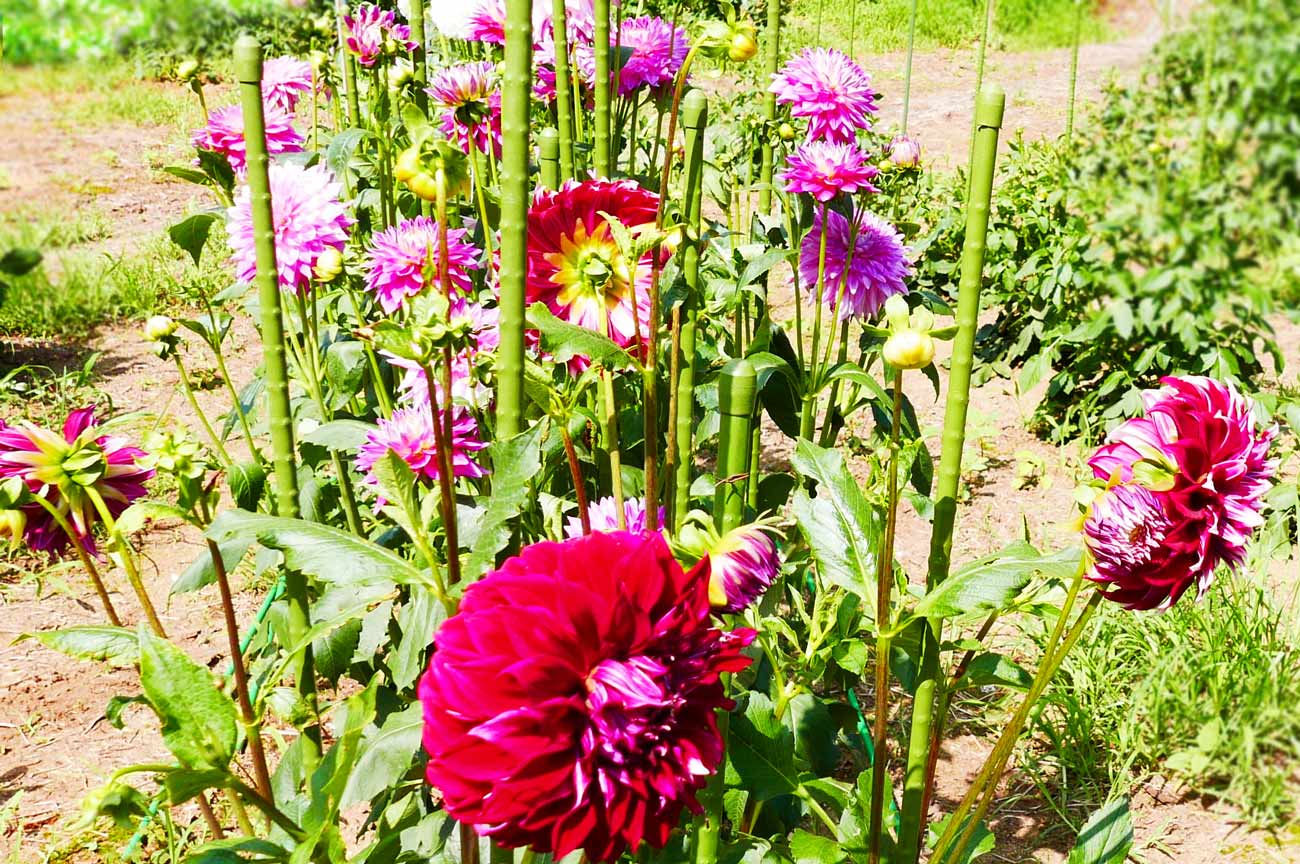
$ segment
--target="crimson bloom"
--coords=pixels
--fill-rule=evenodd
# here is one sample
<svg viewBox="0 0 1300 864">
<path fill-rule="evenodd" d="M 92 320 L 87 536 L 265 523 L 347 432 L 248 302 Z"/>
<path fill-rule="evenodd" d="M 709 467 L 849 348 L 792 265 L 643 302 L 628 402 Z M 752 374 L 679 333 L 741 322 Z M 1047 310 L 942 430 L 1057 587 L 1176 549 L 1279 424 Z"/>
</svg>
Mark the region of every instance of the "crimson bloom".
<svg viewBox="0 0 1300 864">
<path fill-rule="evenodd" d="M 1262 523 L 1263 500 L 1278 465 L 1267 454 L 1276 430 L 1257 428 L 1252 402 L 1231 385 L 1202 376 L 1162 378 L 1163 388 L 1143 394 L 1146 415 L 1122 423 L 1088 462 L 1096 477 L 1113 485 L 1093 506 L 1083 530 L 1094 561 L 1089 577 L 1103 586 L 1106 597 L 1131 609 L 1169 608 L 1194 583 L 1199 597 L 1210 587 L 1218 565 L 1239 566 L 1253 530 Z"/>
<path fill-rule="evenodd" d="M 816 213 L 813 226 L 801 243 L 799 274 L 803 284 L 816 288 L 821 266 L 821 241 L 824 224 L 826 235 L 823 302 L 843 320 L 853 317 L 868 318 L 876 314 L 890 296 L 907 292 L 905 281 L 911 272 L 902 235 L 888 222 L 866 211 L 857 211 L 852 227 L 846 217 L 832 210 Z"/>
<path fill-rule="evenodd" d="M 653 252 L 647 251 L 638 262 L 626 262 L 602 213 L 608 214 L 635 233 L 654 224 L 659 198 L 630 180 L 589 180 L 581 182 L 568 181 L 558 190 L 540 190 L 529 212 L 527 302 L 544 302 L 553 314 L 574 324 L 604 333 L 622 346 L 632 346 L 638 331 L 643 336 L 648 333 L 650 314 L 649 298 Z"/>
<path fill-rule="evenodd" d="M 788 167 L 783 174 L 788 192 L 810 194 L 819 202 L 827 202 L 841 192 L 850 194 L 860 191 L 876 193 L 880 190 L 870 182 L 880 173 L 876 167 L 867 163 L 865 156 L 856 144 L 821 141 L 811 141 L 800 146 L 787 160 Z"/>
<path fill-rule="evenodd" d="M 237 176 L 243 177 L 246 170 L 246 151 L 242 110 L 239 105 L 230 105 L 210 112 L 207 126 L 191 133 L 191 144 L 198 149 L 219 153 L 225 156 Z M 292 125 L 292 116 L 276 103 L 269 102 L 264 104 L 264 117 L 267 150 L 270 155 L 303 151 L 304 138 Z"/>
<path fill-rule="evenodd" d="M 494 155 L 501 156 L 501 97 L 495 64 L 490 61 L 480 61 L 461 64 L 443 69 L 435 75 L 426 91 L 433 100 L 446 110 L 441 121 L 441 129 L 445 136 L 457 142 L 464 151 L 468 152 L 471 140 L 480 152 L 486 153 L 490 142 Z"/>
<path fill-rule="evenodd" d="M 55 508 L 76 535 L 71 538 L 49 511 L 39 503 L 26 504 L 19 510 L 23 517 L 15 521 L 15 529 L 20 527 L 30 548 L 55 554 L 75 540 L 90 552 L 96 551 L 91 532 L 101 516 L 96 497 L 114 519 L 146 491 L 144 483 L 155 473 L 139 463 L 148 454 L 109 430 L 102 429 L 93 405 L 71 412 L 64 422 L 61 435 L 24 421 L 12 427 L 0 422 L 0 479 L 21 477 L 29 491 Z"/>
<path fill-rule="evenodd" d="M 811 139 L 845 143 L 855 140 L 857 130 L 871 128 L 871 115 L 879 110 L 875 103 L 879 95 L 870 87 L 870 77 L 852 60 L 839 50 L 823 48 L 807 48 L 775 74 L 769 91 L 775 94 L 779 103 L 789 105 L 793 117 L 808 118 Z"/>
<path fill-rule="evenodd" d="M 752 629 L 724 633 L 711 626 L 707 561 L 684 573 L 660 535 L 616 532 L 534 544 L 466 590 L 458 612 L 438 628 L 431 664 L 420 683 L 428 777 L 451 816 L 508 847 L 527 846 L 561 857 L 580 848 L 594 861 L 611 861 L 643 841 L 662 848 L 685 810 L 700 812 L 697 794 L 721 763 L 723 750 L 714 712 L 731 709 L 719 676 L 750 664 L 740 650 L 756 636 Z"/>
<path fill-rule="evenodd" d="M 404 305 L 405 300 L 423 291 L 426 285 L 426 271 L 436 275 L 439 263 L 440 241 L 438 224 L 428 217 L 422 216 L 407 220 L 375 234 L 367 257 L 368 269 L 366 279 L 367 288 L 374 294 L 385 314 L 391 315 Z M 467 241 L 468 231 L 462 228 L 454 228 L 447 231 L 448 275 L 453 288 L 461 295 L 468 295 L 474 289 L 469 271 L 479 267 L 479 251 Z"/>
</svg>

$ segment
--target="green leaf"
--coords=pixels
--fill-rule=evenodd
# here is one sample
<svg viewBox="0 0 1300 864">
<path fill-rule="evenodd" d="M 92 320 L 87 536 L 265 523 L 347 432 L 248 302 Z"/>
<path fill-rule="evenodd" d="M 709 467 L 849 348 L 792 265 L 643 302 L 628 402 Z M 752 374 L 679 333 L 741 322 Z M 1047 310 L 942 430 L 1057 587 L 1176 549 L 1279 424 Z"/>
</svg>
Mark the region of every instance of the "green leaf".
<svg viewBox="0 0 1300 864">
<path fill-rule="evenodd" d="M 319 676 L 336 684 L 340 676 L 347 671 L 359 640 L 361 628 L 361 620 L 353 618 L 331 632 L 314 641 L 312 647 L 316 671 Z"/>
<path fill-rule="evenodd" d="M 987 686 L 996 686 L 1022 690 L 1027 690 L 1032 682 L 1032 676 L 1023 668 L 1005 656 L 994 653 L 984 653 L 975 657 L 960 680 L 955 684 L 954 689 L 969 689 Z"/>
<path fill-rule="evenodd" d="M 142 627 L 139 634 L 140 658 L 140 678 L 144 693 L 162 722 L 161 732 L 166 746 L 186 769 L 208 769 L 225 772 L 235 752 L 238 727 L 234 704 L 215 686 L 211 673 L 169 642 L 153 635 Z"/>
<path fill-rule="evenodd" d="M 78 625 L 60 629 L 21 634 L 14 643 L 33 638 L 46 647 L 77 659 L 100 661 L 116 667 L 127 667 L 136 665 L 139 661 L 139 645 L 136 633 L 126 628 L 106 625 Z"/>
<path fill-rule="evenodd" d="M 25 248 L 15 248 L 7 251 L 0 258 L 0 272 L 10 276 L 19 277 L 25 275 L 37 267 L 44 260 L 41 252 L 35 249 Z"/>
<path fill-rule="evenodd" d="M 606 336 L 589 329 L 568 323 L 554 317 L 543 303 L 535 303 L 527 308 L 527 324 L 541 332 L 541 348 L 552 355 L 557 363 L 565 363 L 577 356 L 588 358 L 592 363 L 613 370 L 638 369 L 638 364 L 630 354 Z"/>
<path fill-rule="evenodd" d="M 1035 572 L 1042 572 L 1050 576 L 1072 574 L 1078 565 L 1080 549 L 1070 548 L 1046 557 L 1025 542 L 1018 541 L 999 552 L 966 565 L 924 596 L 912 613 L 921 618 L 953 618 L 979 615 L 1004 608 L 1014 600 L 1029 582 Z"/>
<path fill-rule="evenodd" d="M 798 777 L 794 762 L 794 736 L 790 729 L 776 718 L 773 704 L 766 694 L 751 692 L 742 712 L 733 713 L 730 724 L 728 759 L 754 801 L 765 801 L 794 792 L 798 785 Z"/>
<path fill-rule="evenodd" d="M 366 357 L 363 344 L 355 340 L 333 342 L 326 350 L 324 368 L 325 376 L 332 390 L 331 406 L 337 410 L 342 407 L 361 389 L 366 367 Z"/>
<path fill-rule="evenodd" d="M 265 470 L 259 462 L 255 460 L 232 464 L 227 474 L 227 480 L 233 501 L 237 508 L 250 511 L 255 510 L 262 496 L 267 479 Z"/>
<path fill-rule="evenodd" d="M 321 524 L 236 510 L 222 512 L 207 531 L 209 538 L 221 543 L 240 537 L 255 537 L 264 547 L 282 550 L 287 568 L 300 571 L 323 581 L 341 584 L 356 583 L 376 583 L 434 586 L 432 577 L 395 553 L 355 535 Z"/>
<path fill-rule="evenodd" d="M 361 421 L 349 419 L 336 419 L 317 427 L 301 438 L 306 443 L 321 446 L 333 452 L 355 452 L 365 442 L 375 427 Z"/>
<path fill-rule="evenodd" d="M 114 522 L 114 535 L 119 538 L 130 537 L 142 530 L 148 522 L 163 519 L 177 519 L 188 522 L 194 519 L 191 514 L 174 506 L 160 502 L 143 500 L 130 505 Z"/>
<path fill-rule="evenodd" d="M 1127 798 L 1119 798 L 1095 812 L 1083 827 L 1069 856 L 1068 864 L 1123 864 L 1134 843 L 1133 827 Z"/>
<path fill-rule="evenodd" d="M 211 769 L 195 770 L 185 767 L 179 767 L 163 775 L 163 783 L 168 793 L 169 800 L 172 805 L 178 805 L 212 788 L 221 788 L 227 784 L 230 776 L 226 770 Z"/>
<path fill-rule="evenodd" d="M 240 837 L 220 840 L 207 843 L 187 853 L 183 864 L 263 864 L 263 862 L 281 862 L 287 860 L 288 855 L 287 851 L 271 842 L 257 838 Z"/>
<path fill-rule="evenodd" d="M 495 566 L 497 554 L 509 543 L 512 522 L 529 500 L 530 482 L 540 471 L 540 443 L 543 426 L 539 424 L 527 431 L 508 439 L 495 441 L 488 448 L 489 462 L 493 466 L 491 494 L 481 501 L 472 525 L 462 521 L 462 544 L 471 550 L 464 562 L 464 574 L 466 579 L 476 579 Z"/>
<path fill-rule="evenodd" d="M 420 746 L 423 726 L 422 708 L 418 702 L 402 710 L 389 715 L 381 726 L 368 729 L 362 739 L 356 764 L 342 794 L 341 805 L 345 810 L 355 804 L 368 801 L 397 783 L 407 773 Z"/>
<path fill-rule="evenodd" d="M 880 545 L 883 526 L 882 514 L 867 501 L 849 471 L 840 452 L 819 447 L 805 440 L 799 440 L 791 462 L 801 476 L 817 482 L 817 496 L 813 499 L 803 487 L 796 490 L 793 507 L 797 522 L 808 542 L 820 576 L 826 581 L 863 597 L 873 604 L 877 564 L 876 550 Z"/>
<path fill-rule="evenodd" d="M 174 244 L 190 254 L 196 267 L 200 265 L 201 255 L 207 241 L 212 224 L 216 221 L 216 215 L 209 213 L 199 213 L 189 217 L 179 223 L 173 225 L 168 228 L 168 236 Z"/>
<path fill-rule="evenodd" d="M 425 668 L 425 656 L 439 624 L 444 620 L 446 613 L 443 605 L 431 591 L 412 589 L 412 599 L 401 608 L 399 620 L 402 636 L 390 660 L 390 668 L 395 686 L 400 690 L 405 690 L 413 684 Z"/>
<path fill-rule="evenodd" d="M 839 844 L 830 838 L 810 833 L 802 829 L 796 829 L 790 840 L 790 850 L 796 864 L 837 864 L 847 859 L 847 853 Z"/>
<path fill-rule="evenodd" d="M 948 859 L 955 864 L 969 864 L 994 849 L 996 838 L 984 822 L 979 821 L 966 844 L 963 854 L 957 855 L 953 849 L 948 852 Z M 949 822 L 954 814 L 949 814 L 943 818 L 930 824 L 929 829 L 931 844 L 943 834 Z M 967 825 L 970 817 L 962 824 Z"/>
<path fill-rule="evenodd" d="M 196 591 L 216 582 L 216 575 L 210 551 L 205 548 L 200 554 L 172 583 L 169 594 L 174 595 Z M 252 544 L 252 538 L 242 537 L 226 541 L 218 544 L 218 550 L 227 573 L 233 572 L 243 559 Z"/>
<path fill-rule="evenodd" d="M 186 166 L 165 166 L 162 171 L 171 175 L 195 184 L 205 186 L 210 185 L 210 179 L 207 174 L 194 168 Z"/>
<path fill-rule="evenodd" d="M 829 776 L 839 763 L 840 751 L 836 744 L 837 728 L 826 706 L 812 693 L 803 693 L 791 700 L 784 718 L 795 739 L 795 753 L 801 764 L 806 764 L 811 771 L 820 777 Z"/>
</svg>

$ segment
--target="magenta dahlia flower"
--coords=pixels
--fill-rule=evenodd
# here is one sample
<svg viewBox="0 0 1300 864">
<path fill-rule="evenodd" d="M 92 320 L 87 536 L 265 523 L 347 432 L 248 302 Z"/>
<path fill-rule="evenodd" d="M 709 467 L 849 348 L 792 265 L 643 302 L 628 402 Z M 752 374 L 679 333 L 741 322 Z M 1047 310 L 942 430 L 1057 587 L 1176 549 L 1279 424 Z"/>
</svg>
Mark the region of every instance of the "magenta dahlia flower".
<svg viewBox="0 0 1300 864">
<path fill-rule="evenodd" d="M 619 84 L 618 95 L 627 96 L 644 87 L 654 89 L 671 85 L 684 62 L 690 46 L 686 31 L 656 16 L 644 16 L 623 21 L 619 46 L 631 52 L 621 70 L 617 70 L 615 77 Z"/>
<path fill-rule="evenodd" d="M 499 45 L 505 45 L 505 21 L 506 17 L 505 0 L 479 0 L 478 5 L 470 16 L 465 29 L 465 38 L 469 41 L 473 41 Z"/>
<path fill-rule="evenodd" d="M 1257 428 L 1252 402 L 1231 385 L 1202 376 L 1162 378 L 1163 388 L 1144 393 L 1145 416 L 1128 420 L 1113 431 L 1088 463 L 1097 478 L 1115 484 L 1094 506 L 1085 524 L 1085 536 L 1095 561 L 1090 578 L 1102 584 L 1107 598 L 1133 609 L 1169 608 L 1194 583 L 1199 597 L 1209 588 L 1220 563 L 1234 568 L 1242 562 L 1250 535 L 1264 521 L 1260 511 L 1278 464 L 1267 455 L 1276 430 Z"/>
<path fill-rule="evenodd" d="M 242 111 L 240 105 L 231 105 L 211 111 L 207 127 L 192 132 L 191 143 L 195 148 L 222 154 L 226 157 L 237 176 L 242 178 L 246 170 L 246 152 Z M 292 116 L 273 103 L 265 103 L 264 108 L 267 152 L 271 155 L 303 151 L 304 138 L 292 125 Z"/>
<path fill-rule="evenodd" d="M 636 264 L 625 261 L 602 213 L 609 214 L 634 232 L 654 224 L 659 198 L 630 180 L 590 180 L 581 182 L 567 181 L 560 190 L 539 190 L 528 216 L 528 303 L 544 302 L 555 316 L 600 333 L 607 317 L 608 335 L 621 346 L 632 346 L 638 331 L 644 337 L 648 332 L 650 316 L 649 295 L 653 253 L 648 251 Z"/>
<path fill-rule="evenodd" d="M 528 846 L 560 857 L 580 848 L 594 861 L 608 862 L 645 841 L 653 847 L 664 847 L 684 811 L 700 812 L 697 794 L 724 758 L 715 711 L 731 709 L 719 676 L 744 669 L 751 661 L 740 652 L 755 636 L 754 630 L 719 631 L 711 625 L 707 561 L 684 573 L 660 535 L 615 532 L 531 545 L 466 590 L 458 612 L 437 629 L 431 663 L 420 683 L 428 779 L 453 817 L 508 847 Z"/>
<path fill-rule="evenodd" d="M 365 475 L 365 482 L 375 488 L 380 488 L 380 482 L 373 467 L 390 451 L 407 464 L 418 478 L 436 480 L 440 475 L 437 453 L 436 434 L 432 421 L 432 412 L 427 402 L 422 406 L 401 408 L 394 411 L 391 418 L 378 420 L 377 426 L 358 450 L 355 461 L 357 470 Z M 453 476 L 457 478 L 480 478 L 487 473 L 474 460 L 474 454 L 488 446 L 480 440 L 476 421 L 468 411 L 459 405 L 452 408 L 453 435 L 451 442 Z M 381 496 L 376 503 L 381 507 L 385 502 Z"/>
<path fill-rule="evenodd" d="M 636 534 L 647 532 L 645 502 L 641 497 L 626 498 L 623 502 L 626 528 L 621 530 L 618 525 L 616 504 L 613 496 L 607 496 L 589 504 L 588 517 L 592 531 L 610 532 L 624 530 Z M 580 516 L 575 515 L 568 518 L 565 528 L 566 536 L 570 538 L 580 537 L 584 533 Z M 665 509 L 661 506 L 658 510 L 660 525 L 664 523 Z"/>
<path fill-rule="evenodd" d="M 854 141 L 857 131 L 871 128 L 871 115 L 879 110 L 875 103 L 879 95 L 870 87 L 870 77 L 854 61 L 838 50 L 823 48 L 807 48 L 775 74 L 769 91 L 776 94 L 778 103 L 790 106 L 792 116 L 808 118 L 811 139 L 846 143 Z"/>
<path fill-rule="evenodd" d="M 440 249 L 439 227 L 431 218 L 422 216 L 406 220 L 374 235 L 367 259 L 366 285 L 379 303 L 385 314 L 391 315 L 403 306 L 406 299 L 420 293 L 426 286 L 426 270 L 431 277 L 429 284 L 436 286 Z M 452 287 L 461 295 L 471 294 L 474 288 L 469 271 L 479 268 L 479 250 L 466 240 L 469 231 L 462 228 L 454 228 L 447 231 L 448 273 Z"/>
<path fill-rule="evenodd" d="M 823 302 L 843 320 L 855 317 L 864 319 L 875 315 L 890 296 L 907 292 L 905 281 L 911 273 L 907 248 L 900 233 L 888 222 L 866 211 L 857 212 L 853 226 L 844 215 L 828 209 L 815 215 L 813 226 L 801 243 L 799 273 L 802 283 L 814 289 L 818 282 L 823 224 L 827 224 Z M 816 296 L 810 290 L 809 299 Z"/>
<path fill-rule="evenodd" d="M 344 16 L 344 24 L 347 30 L 346 43 L 348 50 L 356 55 L 362 66 L 371 67 L 385 53 L 387 44 L 391 39 L 401 50 L 410 51 L 417 47 L 417 43 L 411 40 L 409 26 L 397 22 L 395 11 L 380 9 L 371 3 L 362 3 L 353 14 Z"/>
<path fill-rule="evenodd" d="M 300 98 L 312 92 L 314 79 L 312 65 L 306 61 L 289 56 L 271 58 L 264 63 L 261 87 L 264 104 L 272 105 L 287 114 L 293 113 Z"/>
<path fill-rule="evenodd" d="M 841 192 L 850 194 L 860 191 L 875 193 L 880 191 L 871 181 L 880 173 L 876 167 L 867 163 L 865 156 L 856 144 L 813 141 L 802 144 L 787 160 L 787 168 L 783 173 L 787 192 L 811 194 L 818 202 L 827 202 Z"/>
<path fill-rule="evenodd" d="M 94 499 L 97 495 L 110 515 L 116 518 L 135 500 L 146 494 L 145 483 L 155 472 L 139 463 L 147 454 L 112 432 L 102 429 L 93 405 L 72 411 L 65 420 L 61 435 L 25 421 L 10 427 L 0 420 L 0 479 L 21 477 L 32 496 L 40 497 L 58 511 L 76 536 L 70 538 L 58 522 L 39 502 L 21 507 L 23 534 L 30 549 L 56 554 L 74 541 L 93 554 L 96 550 L 91 531 L 101 515 Z"/>
<path fill-rule="evenodd" d="M 272 163 L 269 167 L 269 183 L 271 191 L 277 266 L 281 288 L 286 291 L 304 291 L 309 289 L 317 260 L 326 249 L 344 250 L 353 221 L 339 199 L 340 186 L 326 167 L 319 165 L 306 168 L 292 164 Z M 245 185 L 237 193 L 234 204 L 227 212 L 228 239 L 238 281 L 250 282 L 256 277 L 256 257 L 249 186 Z"/>
<path fill-rule="evenodd" d="M 906 135 L 899 135 L 892 139 L 887 148 L 888 160 L 896 167 L 906 169 L 913 169 L 919 167 L 921 162 L 921 144 L 916 138 Z"/>
<path fill-rule="evenodd" d="M 708 553 L 711 570 L 709 594 L 712 606 L 720 612 L 735 613 L 742 611 L 753 603 L 771 586 L 780 570 L 780 559 L 768 526 L 757 523 L 737 526 L 714 542 Z"/>
<path fill-rule="evenodd" d="M 480 152 L 486 153 L 490 142 L 494 155 L 501 156 L 501 95 L 495 64 L 490 61 L 479 61 L 452 66 L 441 70 L 433 78 L 425 92 L 440 106 L 445 109 L 441 122 L 441 129 L 446 138 L 456 141 L 467 153 L 471 139 Z"/>
</svg>

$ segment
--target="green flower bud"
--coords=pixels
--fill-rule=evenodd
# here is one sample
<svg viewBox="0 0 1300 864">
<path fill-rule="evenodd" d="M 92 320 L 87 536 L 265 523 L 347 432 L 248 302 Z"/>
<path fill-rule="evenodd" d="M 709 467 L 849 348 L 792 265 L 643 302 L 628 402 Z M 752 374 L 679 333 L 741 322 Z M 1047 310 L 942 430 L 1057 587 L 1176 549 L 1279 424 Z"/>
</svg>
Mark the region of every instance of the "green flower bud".
<svg viewBox="0 0 1300 864">
<path fill-rule="evenodd" d="M 177 332 L 177 323 L 169 317 L 164 315 L 154 315 L 147 320 L 144 327 L 144 335 L 147 340 L 153 342 L 163 341 Z"/>
<path fill-rule="evenodd" d="M 754 26 L 746 21 L 738 24 L 733 28 L 728 49 L 728 58 L 734 62 L 742 63 L 752 59 L 758 52 L 758 45 Z"/>
<path fill-rule="evenodd" d="M 887 362 L 899 369 L 919 369 L 928 366 L 933 360 L 935 352 L 934 340 L 929 334 L 909 328 L 896 332 L 887 339 L 883 348 L 883 355 Z"/>
<path fill-rule="evenodd" d="M 313 270 L 313 275 L 318 282 L 325 283 L 332 282 L 343 270 L 343 254 L 336 248 L 331 246 L 325 248 L 316 260 Z"/>
<path fill-rule="evenodd" d="M 180 62 L 176 69 L 176 75 L 179 80 L 188 81 L 196 76 L 199 70 L 199 62 L 193 58 Z"/>
<path fill-rule="evenodd" d="M 788 122 L 783 122 L 778 128 L 778 135 L 781 140 L 787 142 L 794 139 L 796 131 L 793 125 Z"/>
</svg>

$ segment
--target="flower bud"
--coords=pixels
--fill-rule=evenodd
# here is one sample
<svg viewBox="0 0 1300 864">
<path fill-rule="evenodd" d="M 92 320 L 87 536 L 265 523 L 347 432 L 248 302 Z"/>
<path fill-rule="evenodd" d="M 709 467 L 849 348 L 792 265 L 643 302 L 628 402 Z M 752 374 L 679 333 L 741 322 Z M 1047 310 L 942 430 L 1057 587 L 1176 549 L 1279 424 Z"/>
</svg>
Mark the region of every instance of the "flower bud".
<svg viewBox="0 0 1300 864">
<path fill-rule="evenodd" d="M 330 61 L 329 55 L 324 52 L 317 50 L 310 52 L 307 59 L 314 71 L 318 74 L 327 67 Z"/>
<path fill-rule="evenodd" d="M 395 91 L 399 90 L 414 77 L 414 69 L 411 63 L 403 58 L 398 58 L 389 69 L 388 80 L 390 91 Z"/>
<path fill-rule="evenodd" d="M 413 146 L 401 152 L 394 165 L 394 177 L 400 182 L 406 183 L 420 173 L 422 169 L 419 147 Z"/>
<path fill-rule="evenodd" d="M 199 68 L 199 62 L 193 58 L 180 62 L 176 69 L 176 75 L 179 80 L 187 81 L 193 78 L 197 75 Z"/>
<path fill-rule="evenodd" d="M 785 122 L 778 127 L 778 135 L 781 140 L 787 142 L 793 140 L 796 134 L 795 129 L 792 124 Z"/>
<path fill-rule="evenodd" d="M 177 330 L 177 323 L 169 317 L 164 315 L 154 315 L 147 320 L 144 327 L 144 335 L 147 340 L 153 342 L 161 341 L 173 335 Z"/>
<path fill-rule="evenodd" d="M 883 347 L 884 358 L 893 366 L 900 369 L 919 369 L 928 366 L 933 360 L 935 352 L 934 341 L 930 334 L 909 328 L 898 331 L 889 337 Z"/>
<path fill-rule="evenodd" d="M 728 56 L 731 61 L 739 63 L 746 62 L 756 56 L 758 50 L 758 46 L 755 36 L 755 27 L 747 22 L 736 25 L 732 33 L 728 48 Z"/>
<path fill-rule="evenodd" d="M 0 510 L 0 538 L 8 537 L 10 551 L 17 549 L 22 542 L 27 523 L 27 516 L 22 510 L 16 509 Z"/>
<path fill-rule="evenodd" d="M 895 167 L 906 169 L 914 169 L 919 167 L 921 162 L 921 147 L 919 141 L 911 136 L 898 135 L 890 143 L 887 149 L 889 160 Z"/>
<path fill-rule="evenodd" d="M 313 270 L 313 276 L 319 283 L 330 283 L 343 271 L 343 256 L 340 250 L 332 246 L 327 246 L 317 258 Z"/>
<path fill-rule="evenodd" d="M 734 613 L 742 611 L 761 597 L 779 573 L 780 559 L 774 542 L 769 533 L 770 528 L 759 522 L 736 527 L 712 543 L 708 551 L 710 566 L 709 596 L 711 605 L 718 611 Z"/>
</svg>

